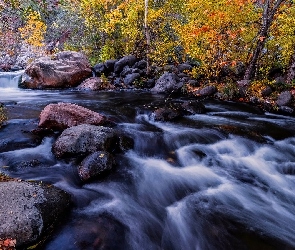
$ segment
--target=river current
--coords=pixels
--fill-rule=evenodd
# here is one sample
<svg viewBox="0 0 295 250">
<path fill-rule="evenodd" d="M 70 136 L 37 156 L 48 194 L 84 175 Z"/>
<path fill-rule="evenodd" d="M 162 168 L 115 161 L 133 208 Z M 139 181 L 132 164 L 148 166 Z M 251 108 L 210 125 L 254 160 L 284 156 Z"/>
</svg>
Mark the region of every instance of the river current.
<svg viewBox="0 0 295 250">
<path fill-rule="evenodd" d="M 50 183 L 72 194 L 74 204 L 71 213 L 44 246 L 46 250 L 95 249 L 154 250 L 275 249 L 286 250 L 295 249 L 295 118 L 267 113 L 245 104 L 207 100 L 203 101 L 207 111 L 205 114 L 190 115 L 174 122 L 156 122 L 151 114 L 154 107 L 164 102 L 166 97 L 142 91 L 94 92 L 81 92 L 74 90 L 22 90 L 17 88 L 18 73 L 0 74 L 0 102 L 4 103 L 8 111 L 9 119 L 7 123 L 0 131 L 0 141 L 11 138 L 20 143 L 13 147 L 7 147 L 0 152 L 0 168 L 11 176 L 29 180 L 36 180 Z M 58 161 L 50 151 L 54 138 L 50 136 L 33 145 L 29 145 L 19 138 L 20 129 L 32 129 L 37 126 L 39 113 L 47 104 L 61 102 L 75 103 L 105 115 L 118 124 L 118 127 L 134 139 L 135 144 L 133 149 L 116 156 L 117 166 L 108 176 L 85 184 L 79 180 L 76 165 L 72 162 Z M 41 162 L 38 166 L 22 164 L 37 157 Z M 24 138 L 29 137 L 28 133 L 24 133 Z"/>
</svg>

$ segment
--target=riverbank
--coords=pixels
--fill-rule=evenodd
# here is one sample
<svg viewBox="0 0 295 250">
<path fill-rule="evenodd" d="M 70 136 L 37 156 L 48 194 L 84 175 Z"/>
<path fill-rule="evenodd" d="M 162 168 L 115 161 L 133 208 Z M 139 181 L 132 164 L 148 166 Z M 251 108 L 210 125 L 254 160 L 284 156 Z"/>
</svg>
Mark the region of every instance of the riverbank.
<svg viewBox="0 0 295 250">
<path fill-rule="evenodd" d="M 76 88 L 81 91 L 124 90 L 144 90 L 162 94 L 170 98 L 182 96 L 199 99 L 213 98 L 219 100 L 241 102 L 247 103 L 258 107 L 265 111 L 290 115 L 295 115 L 295 90 L 294 86 L 285 84 L 282 75 L 276 75 L 271 82 L 263 81 L 246 82 L 239 80 L 243 74 L 243 69 L 231 68 L 227 69 L 219 80 L 207 79 L 203 78 L 198 72 L 198 66 L 188 63 L 184 63 L 176 65 L 172 64 L 168 64 L 160 67 L 153 65 L 147 68 L 148 64 L 144 59 L 139 59 L 131 55 L 115 60 L 108 60 L 102 63 L 97 64 L 92 67 L 86 57 L 80 53 L 67 51 L 59 53 L 53 57 L 40 58 L 33 62 L 25 69 L 21 82 L 19 86 L 23 88 L 34 89 L 53 89 Z"/>
</svg>

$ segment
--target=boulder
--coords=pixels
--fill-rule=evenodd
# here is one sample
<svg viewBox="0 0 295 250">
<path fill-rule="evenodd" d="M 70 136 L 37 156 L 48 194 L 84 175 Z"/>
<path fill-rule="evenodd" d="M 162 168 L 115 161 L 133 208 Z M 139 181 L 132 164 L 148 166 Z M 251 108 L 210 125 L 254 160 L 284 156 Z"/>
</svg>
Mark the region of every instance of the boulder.
<svg viewBox="0 0 295 250">
<path fill-rule="evenodd" d="M 279 106 L 289 106 L 287 105 L 291 104 L 292 99 L 292 95 L 290 91 L 285 91 L 283 92 L 279 95 L 277 100 L 276 103 Z"/>
<path fill-rule="evenodd" d="M 166 72 L 157 80 L 155 86 L 150 90 L 157 93 L 170 93 L 175 91 L 179 91 L 183 85 L 183 82 L 180 82 L 180 80 L 178 76 L 174 73 L 170 73 Z"/>
<path fill-rule="evenodd" d="M 72 156 L 86 155 L 98 151 L 103 151 L 112 152 L 118 147 L 119 143 L 119 139 L 114 129 L 106 127 L 90 125 L 86 124 L 82 124 L 77 126 L 71 127 L 63 131 L 56 141 L 53 145 L 52 150 L 55 155 L 59 158 L 63 157 Z"/>
<path fill-rule="evenodd" d="M 112 169 L 115 163 L 114 157 L 109 153 L 104 151 L 99 151 L 91 154 L 84 159 L 81 163 L 78 168 L 78 172 L 79 176 L 82 181 L 86 181 L 93 178 L 101 176 L 104 173 Z"/>
<path fill-rule="evenodd" d="M 115 63 L 119 60 L 113 59 L 108 59 L 110 60 L 106 60 L 104 64 L 106 68 L 108 74 L 109 73 L 111 72 L 114 71 L 114 67 Z"/>
<path fill-rule="evenodd" d="M 209 86 L 207 86 L 201 89 L 199 93 L 199 95 L 204 96 L 209 96 L 213 95 L 217 92 L 217 88 L 215 86 L 211 85 Z"/>
<path fill-rule="evenodd" d="M 138 73 L 133 73 L 126 75 L 126 77 L 124 79 L 124 84 L 128 86 L 128 85 L 132 85 L 136 80 L 140 79 L 140 74 Z"/>
<path fill-rule="evenodd" d="M 179 64 L 177 67 L 179 71 L 179 72 L 190 71 L 192 70 L 192 66 L 191 65 L 186 63 L 181 63 L 183 64 Z"/>
<path fill-rule="evenodd" d="M 79 90 L 90 90 L 94 91 L 103 90 L 107 90 L 114 89 L 114 87 L 110 82 L 99 77 L 92 77 L 83 81 L 77 88 Z"/>
<path fill-rule="evenodd" d="M 129 66 L 131 67 L 135 64 L 137 59 L 136 58 L 136 57 L 132 55 L 127 55 L 129 56 L 126 56 L 117 61 L 114 65 L 114 73 L 118 75 L 119 74 L 120 74 L 125 66 Z"/>
<path fill-rule="evenodd" d="M 264 97 L 266 97 L 272 94 L 273 91 L 271 87 L 270 86 L 266 86 L 265 88 L 261 90 L 261 95 Z"/>
<path fill-rule="evenodd" d="M 191 115 L 198 114 L 202 114 L 206 112 L 206 108 L 205 107 L 201 102 L 193 101 L 187 101 L 185 102 L 181 105 L 183 109 L 184 109 L 187 114 Z"/>
<path fill-rule="evenodd" d="M 94 71 L 96 76 L 101 76 L 102 74 L 106 74 L 106 69 L 107 71 L 105 64 L 103 63 L 100 63 L 96 64 L 93 68 Z"/>
<path fill-rule="evenodd" d="M 153 112 L 152 116 L 155 121 L 163 121 L 161 122 L 171 121 L 181 117 L 183 115 L 181 111 L 180 110 L 166 107 L 164 107 L 162 108 L 157 109 Z"/>
<path fill-rule="evenodd" d="M 136 62 L 134 66 L 132 67 L 137 68 L 142 70 L 147 68 L 147 61 L 145 60 L 141 60 L 137 62 Z"/>
<path fill-rule="evenodd" d="M 22 77 L 22 80 L 19 86 L 23 88 L 39 89 L 54 88 L 60 88 L 75 87 L 79 84 L 84 80 L 92 75 L 92 72 L 90 64 L 86 57 L 82 53 L 65 51 L 66 52 L 61 52 L 56 55 L 56 58 L 52 59 L 49 57 L 45 57 L 37 59 L 37 60 L 29 65 L 25 70 L 25 72 Z"/>
<path fill-rule="evenodd" d="M 83 124 L 102 125 L 107 122 L 107 118 L 100 114 L 75 104 L 67 103 L 59 103 L 57 104 L 50 104 L 45 107 L 42 111 L 40 115 L 39 127 L 50 129 L 66 129 L 66 128 Z"/>
<path fill-rule="evenodd" d="M 53 186 L 42 185 L 35 183 L 12 181 L 5 182 L 0 182 L 0 197 L 1 201 L 0 206 L 0 238 L 16 240 L 16 245 L 17 249 L 24 249 L 21 247 L 25 245 L 27 246 L 32 245 L 38 241 L 43 235 L 52 231 L 52 227 L 56 226 L 70 206 L 70 196 L 61 190 Z"/>
</svg>

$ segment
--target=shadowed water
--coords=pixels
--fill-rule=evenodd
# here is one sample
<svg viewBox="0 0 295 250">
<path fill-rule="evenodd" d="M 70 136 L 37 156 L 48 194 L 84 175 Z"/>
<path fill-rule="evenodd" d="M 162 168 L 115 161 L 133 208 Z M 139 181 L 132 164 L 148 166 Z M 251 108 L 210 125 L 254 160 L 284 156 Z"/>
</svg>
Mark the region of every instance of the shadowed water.
<svg viewBox="0 0 295 250">
<path fill-rule="evenodd" d="M 84 184 L 79 181 L 76 166 L 73 162 L 57 161 L 51 152 L 51 148 L 54 138 L 46 137 L 32 145 L 29 134 L 24 134 L 22 147 L 3 147 L 0 154 L 0 165 L 3 171 L 20 178 L 50 182 L 72 194 L 74 205 L 72 212 L 59 229 L 43 248 L 48 250 L 63 249 L 127 249 L 143 250 L 247 249 L 295 249 L 295 118 L 291 117 L 263 113 L 248 105 L 213 101 L 204 102 L 207 109 L 207 114 L 187 116 L 175 122 L 156 122 L 152 119 L 150 107 L 164 101 L 165 97 L 144 92 L 79 92 L 71 90 L 63 91 L 32 91 L 15 89 L 10 92 L 0 87 L 0 101 L 6 103 L 10 118 L 6 126 L 0 130 L 0 139 L 8 141 L 7 134 L 9 130 L 18 135 L 20 125 L 23 131 L 29 130 L 37 126 L 39 113 L 46 104 L 62 101 L 76 103 L 110 117 L 124 131 L 134 139 L 135 145 L 132 150 L 116 156 L 117 164 L 116 169 L 103 179 Z M 19 136 L 13 140 L 17 146 Z"/>
</svg>

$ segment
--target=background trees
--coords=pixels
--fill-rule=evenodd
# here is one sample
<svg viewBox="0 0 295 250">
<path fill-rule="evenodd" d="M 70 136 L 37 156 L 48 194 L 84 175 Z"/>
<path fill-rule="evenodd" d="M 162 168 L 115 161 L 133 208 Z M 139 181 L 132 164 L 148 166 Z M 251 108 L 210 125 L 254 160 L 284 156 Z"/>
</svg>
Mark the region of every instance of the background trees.
<svg viewBox="0 0 295 250">
<path fill-rule="evenodd" d="M 244 68 L 244 75 L 238 77 L 245 80 L 272 80 L 272 71 L 276 68 L 286 75 L 286 82 L 292 84 L 295 74 L 295 26 L 294 19 L 295 9 L 293 0 L 220 0 L 216 1 L 194 0 L 125 0 L 24 0 L 0 0 L 0 46 L 2 55 L 15 55 L 19 49 L 19 45 L 24 43 L 36 48 L 47 49 L 52 52 L 59 49 L 81 50 L 88 55 L 92 63 L 120 57 L 127 54 L 134 54 L 139 57 L 148 59 L 151 64 L 161 65 L 168 62 L 177 64 L 188 60 L 198 66 L 195 70 L 195 75 L 201 75 L 213 82 L 220 82 L 224 69 L 234 70 L 238 65 Z"/>
</svg>

